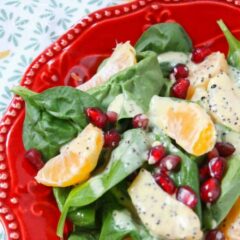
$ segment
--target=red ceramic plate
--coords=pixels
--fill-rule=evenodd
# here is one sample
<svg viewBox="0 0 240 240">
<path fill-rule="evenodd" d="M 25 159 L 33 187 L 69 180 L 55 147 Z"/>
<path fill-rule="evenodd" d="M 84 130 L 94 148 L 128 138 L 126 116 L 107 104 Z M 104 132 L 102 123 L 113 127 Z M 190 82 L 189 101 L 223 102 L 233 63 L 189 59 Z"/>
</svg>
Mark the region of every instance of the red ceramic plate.
<svg viewBox="0 0 240 240">
<path fill-rule="evenodd" d="M 195 45 L 208 44 L 214 50 L 227 51 L 227 44 L 216 23 L 217 19 L 222 18 L 234 33 L 240 37 L 240 0 L 214 1 L 198 1 L 160 0 L 156 1 L 150 0 L 140 0 L 135 2 L 98 11 L 81 20 L 35 59 L 26 72 L 20 84 L 36 91 L 40 91 L 58 85 L 70 85 L 75 86 L 80 83 L 76 80 L 76 74 L 81 82 L 89 79 L 102 59 L 109 55 L 117 42 L 122 42 L 130 40 L 133 45 L 141 34 L 148 26 L 159 22 L 176 21 L 183 25 L 192 38 Z M 58 239 L 55 233 L 58 220 L 59 213 L 50 188 L 39 185 L 34 181 L 35 171 L 24 158 L 24 149 L 22 141 L 22 129 L 24 117 L 24 104 L 21 98 L 15 97 L 9 107 L 7 112 L 0 122 L 0 215 L 9 239 L 40 240 L 50 240 Z"/>
</svg>

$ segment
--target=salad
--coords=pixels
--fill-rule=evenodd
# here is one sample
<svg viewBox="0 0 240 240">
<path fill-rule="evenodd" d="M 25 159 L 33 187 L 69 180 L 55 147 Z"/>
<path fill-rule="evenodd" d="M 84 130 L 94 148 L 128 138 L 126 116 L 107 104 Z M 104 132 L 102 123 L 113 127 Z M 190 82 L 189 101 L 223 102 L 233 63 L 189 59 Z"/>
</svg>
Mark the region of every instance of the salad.
<svg viewBox="0 0 240 240">
<path fill-rule="evenodd" d="M 231 33 L 221 19 L 218 23 L 229 44 L 229 52 L 227 57 L 220 51 L 214 52 L 208 47 L 194 48 L 191 39 L 179 23 L 161 23 L 152 26 L 145 31 L 134 46 L 127 42 L 118 44 L 111 55 L 101 63 L 95 75 L 90 79 L 76 88 L 65 86 L 54 87 L 38 93 L 20 86 L 13 88 L 13 92 L 23 98 L 26 104 L 26 112 L 23 130 L 23 140 L 26 151 L 25 157 L 37 170 L 36 181 L 41 184 L 52 187 L 55 198 L 61 214 L 56 235 L 63 237 L 64 227 L 67 219 L 73 225 L 72 232 L 66 237 L 70 240 L 89 240 L 93 239 L 108 240 L 204 240 L 240 240 L 240 234 L 240 94 L 240 43 Z"/>
</svg>

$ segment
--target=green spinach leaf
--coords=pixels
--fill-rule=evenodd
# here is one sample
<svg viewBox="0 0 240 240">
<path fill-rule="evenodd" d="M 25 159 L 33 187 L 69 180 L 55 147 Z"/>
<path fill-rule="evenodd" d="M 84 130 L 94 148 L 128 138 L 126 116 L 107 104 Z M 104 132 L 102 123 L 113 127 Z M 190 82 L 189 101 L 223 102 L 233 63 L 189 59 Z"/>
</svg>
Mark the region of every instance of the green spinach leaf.
<svg viewBox="0 0 240 240">
<path fill-rule="evenodd" d="M 84 228 L 91 228 L 89 229 L 95 228 L 95 221 L 96 209 L 97 211 L 95 204 L 91 204 L 82 208 L 74 208 L 70 209 L 68 214 L 68 218 L 71 219 L 72 223 L 76 225 L 77 226 Z M 62 211 L 64 205 L 69 193 L 71 190 L 71 188 L 70 187 L 66 187 L 62 188 L 54 187 L 56 188 L 53 188 L 54 197 L 55 197 L 59 210 Z"/>
<path fill-rule="evenodd" d="M 89 90 L 89 93 L 98 99 L 102 104 L 105 109 L 114 101 L 116 97 L 122 94 L 125 102 L 120 108 L 119 119 L 132 117 L 136 114 L 134 111 L 130 110 L 136 106 L 143 112 L 147 112 L 149 105 L 150 100 L 152 96 L 159 93 L 164 83 L 165 79 L 163 78 L 161 70 L 158 63 L 156 54 L 152 52 L 145 52 L 138 55 L 138 63 L 131 67 L 118 73 L 112 77 L 104 84 L 98 87 Z"/>
<path fill-rule="evenodd" d="M 192 44 L 191 40 L 186 32 L 181 25 L 180 25 L 176 23 L 161 23 L 152 26 L 144 32 L 140 38 L 137 42 L 135 46 L 137 52 L 150 51 L 148 50 L 153 51 L 158 54 L 165 52 L 171 51 L 186 52 L 191 52 L 192 50 Z"/>
<path fill-rule="evenodd" d="M 133 129 L 128 131 L 123 134 L 123 138 L 120 143 L 118 147 L 113 151 L 109 162 L 105 170 L 101 173 L 90 179 L 84 183 L 73 188 L 70 193 L 65 203 L 59 223 L 57 232 L 59 236 L 62 236 L 62 233 L 65 220 L 70 207 L 82 207 L 94 202 L 98 199 L 111 188 L 116 185 L 141 166 L 145 162 L 147 157 L 146 155 L 150 144 L 148 136 L 143 130 L 139 129 Z"/>
<path fill-rule="evenodd" d="M 80 230 L 76 229 L 69 237 L 68 240 L 99 240 L 99 234 L 96 232 L 95 231 L 87 232 Z"/>
<path fill-rule="evenodd" d="M 240 195 L 240 155 L 233 155 L 228 161 L 228 166 L 227 171 L 222 181 L 221 186 L 221 194 L 219 199 L 214 203 L 208 207 L 207 206 L 204 210 L 204 215 L 203 222 L 205 229 L 210 229 L 214 228 L 220 224 L 224 218 L 225 218 Z"/>
<path fill-rule="evenodd" d="M 103 214 L 103 223 L 101 231 L 99 240 L 121 240 L 128 236 L 129 236 L 134 240 L 143 240 L 141 239 L 150 240 L 154 240 L 155 238 L 151 236 L 142 224 L 134 218 L 130 211 L 121 206 L 111 194 L 106 194 L 105 199 L 106 207 L 104 207 Z"/>
<path fill-rule="evenodd" d="M 13 92 L 21 96 L 26 101 L 26 113 L 23 131 L 23 141 L 26 149 L 35 148 L 41 152 L 45 160 L 57 155 L 61 146 L 73 139 L 81 129 L 85 127 L 87 123 L 84 111 L 85 107 L 99 107 L 99 103 L 93 96 L 71 87 L 56 87 L 48 89 L 41 93 L 35 93 L 28 89 L 20 86 L 19 86 L 12 89 Z"/>
<path fill-rule="evenodd" d="M 59 210 L 62 211 L 64 204 L 71 189 L 71 187 L 60 187 L 62 188 L 58 187 L 54 187 L 53 189 L 53 193 L 57 203 Z"/>
<path fill-rule="evenodd" d="M 72 210 L 68 213 L 68 217 L 75 225 L 85 229 L 88 228 L 88 229 L 92 229 L 96 227 L 96 208 L 95 204 L 90 204 L 90 205 L 82 207 L 83 208 L 77 208 L 74 210 L 70 209 Z"/>
<path fill-rule="evenodd" d="M 55 117 L 51 115 L 47 112 L 43 111 L 30 100 L 26 99 L 25 101 L 26 105 L 26 112 L 24 124 L 23 129 L 23 141 L 24 145 L 27 150 L 33 148 L 39 150 L 42 154 L 45 161 L 55 156 L 59 151 L 60 147 L 68 142 L 74 138 L 77 134 L 79 130 L 74 125 L 71 121 L 60 119 Z"/>
</svg>

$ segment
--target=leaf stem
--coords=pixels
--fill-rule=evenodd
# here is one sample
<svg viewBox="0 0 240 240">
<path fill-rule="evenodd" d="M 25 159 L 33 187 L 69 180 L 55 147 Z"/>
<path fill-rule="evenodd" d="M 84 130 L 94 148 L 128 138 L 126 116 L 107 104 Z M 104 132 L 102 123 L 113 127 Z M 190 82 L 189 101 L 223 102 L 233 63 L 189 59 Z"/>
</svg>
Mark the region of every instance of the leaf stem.
<svg viewBox="0 0 240 240">
<path fill-rule="evenodd" d="M 65 223 L 66 218 L 68 213 L 69 205 L 66 200 L 66 203 L 65 203 L 60 217 L 57 228 L 57 234 L 61 239 L 63 236 L 63 231 Z"/>
<path fill-rule="evenodd" d="M 30 90 L 25 87 L 20 86 L 16 86 L 12 88 L 11 91 L 16 94 L 20 96 L 25 100 L 29 99 L 28 98 L 33 96 L 37 94 L 37 93 L 34 92 Z"/>
<path fill-rule="evenodd" d="M 228 42 L 229 46 L 229 47 L 231 50 L 232 51 L 237 50 L 239 49 L 239 45 L 240 43 L 230 31 L 223 21 L 222 19 L 221 19 L 217 21 L 217 23 L 222 31 Z"/>
</svg>

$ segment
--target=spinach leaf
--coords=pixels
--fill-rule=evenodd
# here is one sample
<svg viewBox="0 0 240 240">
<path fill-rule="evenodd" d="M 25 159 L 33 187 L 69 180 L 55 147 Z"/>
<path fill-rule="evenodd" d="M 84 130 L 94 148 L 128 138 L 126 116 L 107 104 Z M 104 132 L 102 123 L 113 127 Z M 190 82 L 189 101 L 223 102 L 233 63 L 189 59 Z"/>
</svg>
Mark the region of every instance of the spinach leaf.
<svg viewBox="0 0 240 240">
<path fill-rule="evenodd" d="M 128 236 L 129 236 L 134 240 L 141 240 L 143 239 L 148 240 L 152 240 L 154 239 L 147 231 L 142 224 L 136 221 L 131 213 L 131 212 L 124 208 L 120 205 L 118 203 L 110 194 L 105 195 L 106 200 L 104 201 L 106 205 L 103 211 L 103 223 L 101 231 L 99 240 L 121 240 Z"/>
<path fill-rule="evenodd" d="M 26 104 L 26 112 L 24 124 L 23 129 L 23 141 L 24 145 L 27 150 L 33 148 L 34 148 L 40 151 L 42 155 L 44 160 L 47 160 L 56 155 L 59 151 L 60 147 L 68 142 L 74 138 L 78 134 L 78 130 L 70 121 L 57 118 L 51 115 L 47 112 L 43 111 L 30 100 L 26 98 L 25 102 Z"/>
<path fill-rule="evenodd" d="M 63 228 L 66 217 L 70 207 L 82 207 L 87 205 L 95 201 L 101 197 L 105 193 L 114 186 L 116 185 L 141 166 L 145 162 L 147 157 L 146 154 L 150 144 L 148 136 L 143 130 L 139 129 L 133 129 L 124 133 L 121 141 L 118 147 L 113 151 L 109 162 L 105 170 L 101 173 L 90 179 L 84 183 L 73 188 L 70 193 L 65 203 L 60 220 L 59 221 L 57 233 L 60 236 L 62 236 Z"/>
<path fill-rule="evenodd" d="M 198 167 L 196 161 L 190 156 L 182 151 L 171 142 L 170 138 L 165 135 L 160 129 L 154 129 L 154 132 L 156 140 L 161 142 L 166 148 L 169 153 L 172 154 L 177 155 L 182 158 L 181 166 L 180 170 L 176 173 L 172 173 L 171 177 L 172 177 L 174 181 L 177 186 L 186 185 L 190 186 L 196 193 L 198 197 L 198 202 L 197 206 L 195 210 L 201 222 L 202 218 L 202 211 L 200 198 L 199 187 L 199 180 Z"/>
<path fill-rule="evenodd" d="M 168 79 L 167 78 L 159 94 L 159 96 L 169 97 L 171 93 L 171 89 L 173 82 Z"/>
<path fill-rule="evenodd" d="M 237 200 L 240 195 L 240 155 L 233 155 L 228 161 L 228 168 L 226 173 L 222 181 L 221 186 L 221 194 L 219 199 L 214 203 L 208 207 L 205 208 L 203 213 L 204 215 L 203 222 L 205 229 L 210 229 L 214 228 L 219 225 L 222 221 L 227 215 Z"/>
<path fill-rule="evenodd" d="M 68 240 L 99 240 L 99 234 L 97 232 L 93 231 L 89 232 L 85 232 L 81 230 L 76 229 L 69 237 Z"/>
<path fill-rule="evenodd" d="M 240 69 L 240 41 L 233 36 L 233 35 L 227 27 L 223 21 L 224 20 L 218 20 L 217 23 L 225 36 L 227 40 L 229 47 L 228 56 L 228 60 L 229 64 L 236 68 Z"/>
<path fill-rule="evenodd" d="M 95 222 L 96 208 L 95 204 L 91 204 L 91 205 L 86 206 L 83 208 L 76 208 L 70 209 L 69 213 L 68 214 L 68 218 L 71 219 L 72 223 L 78 226 L 85 228 L 94 228 L 95 226 Z M 71 189 L 70 187 L 66 187 L 62 188 L 54 187 L 56 188 L 53 188 L 54 197 L 55 197 L 59 210 L 62 211 L 64 204 Z"/>
<path fill-rule="evenodd" d="M 158 54 L 165 52 L 172 51 L 187 52 L 191 52 L 192 50 L 192 44 L 191 40 L 186 32 L 181 25 L 180 25 L 176 23 L 161 23 L 152 26 L 144 32 L 140 38 L 137 42 L 135 46 L 137 52 L 150 51 L 148 50 L 153 51 Z"/>
<path fill-rule="evenodd" d="M 41 93 L 35 93 L 28 89 L 20 86 L 19 86 L 12 89 L 13 92 L 23 97 L 26 103 L 26 113 L 23 131 L 23 141 L 26 149 L 35 148 L 41 152 L 45 161 L 57 154 L 61 146 L 73 139 L 81 129 L 85 127 L 87 123 L 84 111 L 85 107 L 98 107 L 99 103 L 93 96 L 71 87 L 56 87 L 48 89 Z"/>
<path fill-rule="evenodd" d="M 70 210 L 72 211 L 68 213 L 68 218 L 71 219 L 72 223 L 82 228 L 86 228 L 91 229 L 96 227 L 96 208 L 95 204 L 90 204 L 92 205 L 85 206 L 81 208 L 77 208 L 74 210 Z"/>
<path fill-rule="evenodd" d="M 119 184 L 111 189 L 110 188 L 110 192 L 114 197 L 118 204 L 127 209 L 135 216 L 137 216 L 137 213 L 135 209 L 134 205 L 133 205 L 128 193 L 127 190 L 129 186 L 129 184 L 126 179 Z"/>
<path fill-rule="evenodd" d="M 170 62 L 161 62 L 163 63 L 159 63 L 160 67 L 164 77 L 167 78 L 168 78 L 173 68 Z"/>
<path fill-rule="evenodd" d="M 41 109 L 47 112 L 53 116 L 61 119 L 68 120 L 72 120 L 78 126 L 81 128 L 85 127 L 87 125 L 86 116 L 84 112 L 86 107 L 99 107 L 100 105 L 96 99 L 92 96 L 85 92 L 79 90 L 72 87 L 64 86 L 57 86 L 59 87 L 50 88 L 38 94 L 31 95 L 30 98 L 33 103 Z M 30 90 L 23 87 L 19 86 L 12 89 L 13 92 L 21 96 L 21 97 L 29 99 Z"/>
<path fill-rule="evenodd" d="M 135 65 L 127 69 L 120 72 L 112 77 L 104 84 L 98 87 L 89 90 L 89 93 L 98 99 L 102 104 L 105 109 L 113 102 L 115 98 L 121 94 L 126 102 L 120 108 L 119 115 L 119 119 L 133 117 L 136 113 L 131 109 L 135 107 L 139 108 L 143 112 L 147 112 L 149 105 L 150 100 L 152 96 L 159 93 L 164 83 L 165 79 L 163 78 L 161 70 L 158 63 L 156 54 L 152 52 L 145 52 L 138 55 L 138 63 Z"/>
<path fill-rule="evenodd" d="M 53 189 L 53 193 L 57 203 L 59 210 L 62 211 L 64 204 L 71 189 L 70 187 L 64 187 L 62 188 L 58 187 L 54 187 Z"/>
</svg>

